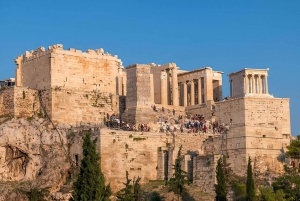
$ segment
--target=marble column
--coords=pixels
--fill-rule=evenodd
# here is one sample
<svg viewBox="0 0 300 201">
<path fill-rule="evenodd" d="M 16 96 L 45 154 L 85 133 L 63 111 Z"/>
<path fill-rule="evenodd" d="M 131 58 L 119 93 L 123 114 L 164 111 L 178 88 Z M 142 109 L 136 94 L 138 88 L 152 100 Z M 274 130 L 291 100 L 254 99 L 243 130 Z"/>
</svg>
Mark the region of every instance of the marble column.
<svg viewBox="0 0 300 201">
<path fill-rule="evenodd" d="M 260 94 L 262 94 L 262 80 L 261 75 L 258 75 L 258 79 L 257 77 L 258 81 L 259 93 Z"/>
<path fill-rule="evenodd" d="M 172 70 L 172 98 L 173 106 L 177 106 L 179 105 L 178 86 L 177 68 L 178 67 L 174 67 Z"/>
<path fill-rule="evenodd" d="M 252 93 L 255 93 L 255 85 L 254 74 L 252 74 L 251 81 L 252 79 L 251 83 L 252 81 L 251 85 L 252 84 L 251 88 L 252 86 L 252 91 L 251 89 Z"/>
<path fill-rule="evenodd" d="M 194 80 L 192 80 L 190 81 L 191 89 L 191 105 L 195 105 L 195 85 Z"/>
<path fill-rule="evenodd" d="M 201 83 L 201 78 L 199 78 L 198 81 L 198 104 L 201 104 L 202 102 L 202 91 L 201 88 L 202 90 L 201 86 L 202 88 Z"/>
<path fill-rule="evenodd" d="M 187 104 L 187 83 L 185 82 L 183 82 L 183 98 L 184 104 L 183 104 L 186 108 Z"/>
<path fill-rule="evenodd" d="M 266 74 L 265 79 L 265 86 L 266 94 L 269 94 L 268 89 L 268 78 L 267 80 L 268 76 Z"/>
<path fill-rule="evenodd" d="M 153 74 L 150 74 L 150 82 L 151 90 L 150 88 L 151 92 L 151 102 L 154 103 L 154 87 L 153 78 Z"/>
<path fill-rule="evenodd" d="M 167 82 L 167 72 L 165 71 L 161 71 L 160 82 L 161 80 L 161 90 L 160 88 L 161 92 L 160 90 L 161 94 L 161 104 L 163 105 L 167 105 L 168 97 Z"/>
<path fill-rule="evenodd" d="M 167 96 L 167 105 L 170 105 L 171 103 L 171 94 L 170 79 L 170 69 L 166 69 L 166 74 L 167 72 L 166 76 L 166 80 L 167 86 L 165 92 L 166 90 Z"/>
<path fill-rule="evenodd" d="M 245 74 L 245 92 L 246 94 L 249 93 L 249 85 L 248 80 L 249 82 L 248 76 L 249 75 Z"/>
<path fill-rule="evenodd" d="M 246 94 L 246 76 L 244 74 L 244 76 L 243 79 L 244 77 L 243 84 L 243 93 Z"/>
</svg>

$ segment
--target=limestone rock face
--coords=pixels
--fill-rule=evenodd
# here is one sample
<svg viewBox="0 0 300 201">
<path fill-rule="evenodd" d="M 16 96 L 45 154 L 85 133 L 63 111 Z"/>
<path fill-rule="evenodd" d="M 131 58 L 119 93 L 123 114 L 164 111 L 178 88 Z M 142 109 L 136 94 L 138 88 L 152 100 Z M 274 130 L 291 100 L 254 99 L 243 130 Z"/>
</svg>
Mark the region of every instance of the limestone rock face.
<svg viewBox="0 0 300 201">
<path fill-rule="evenodd" d="M 19 189 L 28 190 L 33 187 L 43 188 L 50 187 L 50 192 L 56 192 L 64 182 L 69 170 L 71 166 L 71 162 L 69 160 L 66 133 L 69 126 L 59 127 L 56 131 L 47 120 L 38 118 L 28 119 L 18 119 L 14 118 L 0 125 L 0 200 L 13 200 L 18 198 L 14 198 L 8 199 L 5 195 L 10 197 L 15 193 L 10 193 L 12 189 Z"/>
</svg>

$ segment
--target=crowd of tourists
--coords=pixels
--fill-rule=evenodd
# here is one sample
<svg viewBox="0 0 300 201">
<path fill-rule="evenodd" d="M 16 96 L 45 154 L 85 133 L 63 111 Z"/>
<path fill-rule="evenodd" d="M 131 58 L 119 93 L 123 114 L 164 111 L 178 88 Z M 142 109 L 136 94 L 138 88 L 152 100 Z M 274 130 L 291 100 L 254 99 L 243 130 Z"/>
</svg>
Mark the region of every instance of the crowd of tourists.
<svg viewBox="0 0 300 201">
<path fill-rule="evenodd" d="M 206 120 L 204 114 L 196 114 L 192 115 L 191 113 L 185 116 L 181 115 L 175 116 L 176 112 L 174 109 L 172 110 L 167 109 L 167 112 L 163 106 L 160 110 L 155 105 L 151 105 L 153 111 L 158 112 L 172 114 L 171 119 L 169 115 L 166 121 L 165 118 L 161 117 L 158 118 L 158 127 L 151 130 L 149 124 L 140 123 L 136 125 L 134 124 L 126 123 L 117 119 L 115 115 L 109 116 L 108 113 L 106 118 L 110 120 L 105 122 L 107 127 L 114 128 L 119 128 L 124 130 L 133 131 L 138 131 L 147 132 L 154 131 L 170 133 L 184 133 L 207 134 L 207 133 L 214 134 L 227 134 L 228 128 L 224 123 L 220 124 L 217 122 L 211 122 Z"/>
</svg>

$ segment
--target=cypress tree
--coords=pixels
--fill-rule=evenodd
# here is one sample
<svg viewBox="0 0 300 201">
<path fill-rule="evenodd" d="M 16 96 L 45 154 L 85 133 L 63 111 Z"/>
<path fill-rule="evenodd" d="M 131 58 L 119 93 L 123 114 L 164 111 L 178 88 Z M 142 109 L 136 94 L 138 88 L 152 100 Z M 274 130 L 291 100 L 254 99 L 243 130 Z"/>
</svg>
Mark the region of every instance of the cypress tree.
<svg viewBox="0 0 300 201">
<path fill-rule="evenodd" d="M 187 172 L 181 169 L 181 166 L 183 158 L 181 155 L 182 145 L 181 145 L 178 152 L 177 157 L 175 161 L 175 165 L 173 165 L 174 172 L 173 176 L 167 184 L 168 184 L 173 192 L 178 195 L 178 200 L 185 190 L 184 185 L 189 183 L 188 179 L 187 178 Z"/>
<path fill-rule="evenodd" d="M 105 186 L 105 179 L 100 167 L 100 162 L 99 164 L 100 158 L 96 151 L 96 138 L 93 142 L 90 138 L 92 137 L 88 132 L 84 139 L 83 146 L 83 158 L 81 162 L 80 171 L 76 180 L 73 185 L 73 199 L 76 201 L 108 201 L 111 194 L 111 190 L 110 185 Z"/>
<path fill-rule="evenodd" d="M 246 194 L 247 200 L 248 201 L 254 201 L 255 199 L 255 186 L 253 176 L 252 170 L 251 159 L 249 155 L 247 170 L 247 177 L 246 186 L 246 190 L 247 196 Z"/>
<path fill-rule="evenodd" d="M 216 201 L 225 201 L 227 200 L 226 195 L 227 197 L 227 192 L 226 179 L 224 167 L 224 161 L 223 157 L 220 157 L 217 162 L 216 170 L 216 174 L 217 184 L 215 184 Z"/>
</svg>

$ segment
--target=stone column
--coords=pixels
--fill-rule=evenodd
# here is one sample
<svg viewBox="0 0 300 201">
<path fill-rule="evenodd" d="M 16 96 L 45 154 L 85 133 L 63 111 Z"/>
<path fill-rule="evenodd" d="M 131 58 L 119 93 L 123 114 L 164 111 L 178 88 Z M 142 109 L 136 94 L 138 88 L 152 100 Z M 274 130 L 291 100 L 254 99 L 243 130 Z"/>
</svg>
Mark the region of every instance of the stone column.
<svg viewBox="0 0 300 201">
<path fill-rule="evenodd" d="M 167 72 L 165 71 L 161 71 L 160 82 L 161 80 L 161 104 L 163 105 L 167 105 L 168 97 L 167 82 Z"/>
<path fill-rule="evenodd" d="M 198 81 L 198 104 L 201 104 L 202 102 L 202 93 L 201 88 L 202 90 L 201 85 L 201 78 L 199 78 Z"/>
<path fill-rule="evenodd" d="M 266 74 L 265 79 L 265 86 L 266 94 L 269 94 L 268 89 L 268 78 L 267 80 L 268 76 Z"/>
<path fill-rule="evenodd" d="M 173 106 L 177 106 L 179 105 L 178 90 L 178 82 L 177 71 L 177 67 L 174 67 L 172 70 L 172 98 Z"/>
<path fill-rule="evenodd" d="M 166 74 L 167 72 L 166 76 L 166 80 L 167 86 L 165 92 L 166 90 L 167 96 L 167 105 L 170 105 L 171 103 L 171 94 L 170 79 L 170 69 L 166 69 Z"/>
<path fill-rule="evenodd" d="M 258 81 L 259 93 L 260 94 L 262 94 L 262 82 L 261 75 L 258 75 L 258 79 L 257 77 Z"/>
<path fill-rule="evenodd" d="M 183 104 L 186 108 L 187 104 L 187 83 L 185 82 L 183 82 L 183 98 L 184 104 Z"/>
<path fill-rule="evenodd" d="M 254 74 L 252 74 L 252 78 L 250 79 L 252 79 L 251 83 L 252 81 L 251 85 L 252 83 L 252 91 L 251 89 L 252 93 L 255 93 L 255 85 Z"/>
<path fill-rule="evenodd" d="M 244 74 L 243 79 L 244 77 L 243 84 L 243 93 L 246 94 L 246 87 L 245 89 L 246 85 L 246 76 Z"/>
<path fill-rule="evenodd" d="M 151 92 L 151 102 L 154 103 L 154 87 L 153 78 L 153 74 L 150 74 L 150 82 L 151 90 L 150 88 Z"/>
<path fill-rule="evenodd" d="M 249 93 L 249 89 L 248 76 L 249 75 L 245 74 L 245 92 L 246 94 Z"/>
<path fill-rule="evenodd" d="M 195 105 L 195 85 L 194 80 L 192 80 L 190 81 L 191 85 L 191 105 Z"/>
</svg>

